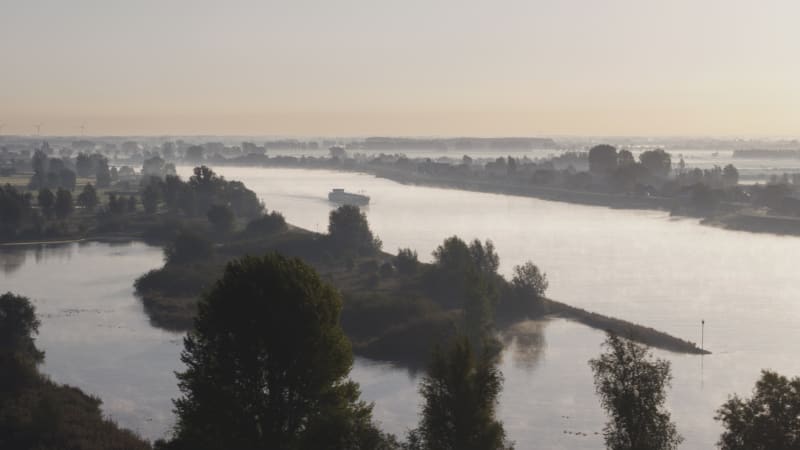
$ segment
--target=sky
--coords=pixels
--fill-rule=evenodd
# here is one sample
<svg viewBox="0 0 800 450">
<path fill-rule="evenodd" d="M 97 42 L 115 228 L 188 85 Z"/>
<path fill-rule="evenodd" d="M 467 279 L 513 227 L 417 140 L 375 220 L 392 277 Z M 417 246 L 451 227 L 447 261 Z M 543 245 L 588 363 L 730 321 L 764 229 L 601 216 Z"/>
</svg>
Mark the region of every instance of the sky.
<svg viewBox="0 0 800 450">
<path fill-rule="evenodd" d="M 552 136 L 575 135 L 618 136 L 800 136 L 800 2 L 793 0 L 317 0 L 254 1 L 236 0 L 0 0 L 0 122 L 3 134 L 32 135 L 38 122 L 42 134 L 78 135 L 82 124 L 90 135 L 187 135 L 342 136 L 389 135 L 426 136 Z"/>
</svg>

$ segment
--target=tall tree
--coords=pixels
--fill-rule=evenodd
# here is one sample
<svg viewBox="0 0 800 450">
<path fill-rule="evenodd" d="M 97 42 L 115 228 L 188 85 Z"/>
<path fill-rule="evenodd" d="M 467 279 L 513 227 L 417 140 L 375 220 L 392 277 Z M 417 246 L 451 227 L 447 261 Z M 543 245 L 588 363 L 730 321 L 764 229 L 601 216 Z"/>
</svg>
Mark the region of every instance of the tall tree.
<svg viewBox="0 0 800 450">
<path fill-rule="evenodd" d="M 298 259 L 269 254 L 263 257 L 246 257 L 228 264 L 222 277 L 201 301 L 194 329 L 185 339 L 182 360 L 188 368 L 177 376 L 183 396 L 175 402 L 178 419 L 175 440 L 185 448 L 204 449 L 314 449 L 319 448 L 352 449 L 369 448 L 380 435 L 371 422 L 370 406 L 358 401 L 358 387 L 346 379 L 352 364 L 352 355 L 349 343 L 339 324 L 341 301 L 335 290 L 321 280 L 313 269 Z"/>
<path fill-rule="evenodd" d="M 235 216 L 231 208 L 226 205 L 212 205 L 208 211 L 207 216 L 209 221 L 217 232 L 222 234 L 227 233 L 232 229 L 235 221 Z"/>
<path fill-rule="evenodd" d="M 38 334 L 39 321 L 36 316 L 34 307 L 27 298 L 15 295 L 9 292 L 0 296 L 0 405 L 3 397 L 17 389 L 23 384 L 35 381 L 30 377 L 35 377 L 35 368 L 44 360 L 44 353 L 37 348 L 34 341 L 34 335 Z"/>
<path fill-rule="evenodd" d="M 160 195 L 158 184 L 153 182 L 145 186 L 141 193 L 141 202 L 146 213 L 151 214 L 156 212 L 158 208 L 158 204 Z"/>
<path fill-rule="evenodd" d="M 366 215 L 356 206 L 350 205 L 344 205 L 330 212 L 328 229 L 330 241 L 337 250 L 358 255 L 359 254 L 371 254 L 380 249 L 381 245 L 380 240 L 375 237 L 369 227 Z"/>
<path fill-rule="evenodd" d="M 79 153 L 76 158 L 75 164 L 78 176 L 86 178 L 90 176 L 92 172 L 93 164 L 91 159 L 88 154 L 83 153 Z"/>
<path fill-rule="evenodd" d="M 96 182 L 97 187 L 103 188 L 110 186 L 112 179 L 111 172 L 108 165 L 108 160 L 100 155 L 94 155 L 95 170 Z"/>
<path fill-rule="evenodd" d="M 44 211 L 45 215 L 50 215 L 53 207 L 55 203 L 55 196 L 50 189 L 45 188 L 40 190 L 37 197 L 37 201 L 40 208 Z"/>
<path fill-rule="evenodd" d="M 23 193 L 8 183 L 4 186 L 0 186 L 0 233 L 8 234 L 12 234 L 16 233 L 18 227 L 28 212 L 30 207 L 31 197 L 30 193 Z"/>
<path fill-rule="evenodd" d="M 670 414 L 664 407 L 666 396 L 665 391 L 671 380 L 670 364 L 667 360 L 653 359 L 648 348 L 609 333 L 604 344 L 607 350 L 600 357 L 589 362 L 593 372 L 596 391 L 600 397 L 601 404 L 610 416 L 610 420 L 604 429 L 604 436 L 607 448 L 614 450 L 667 450 L 676 449 L 682 440 L 670 418 Z"/>
<path fill-rule="evenodd" d="M 615 147 L 605 144 L 601 144 L 591 148 L 588 154 L 590 171 L 596 173 L 605 173 L 617 168 L 617 151 Z"/>
<path fill-rule="evenodd" d="M 493 357 L 487 351 L 477 357 L 467 339 L 463 338 L 454 341 L 446 351 L 436 349 L 426 374 L 421 383 L 420 392 L 424 401 L 419 427 L 410 435 L 411 447 L 420 450 L 497 450 L 511 448 L 505 437 L 503 426 L 496 418 L 497 398 L 502 388 L 502 376 L 497 368 Z"/>
<path fill-rule="evenodd" d="M 800 449 L 800 377 L 790 379 L 770 371 L 763 371 L 761 378 L 756 383 L 753 395 L 750 399 L 743 399 L 735 395 L 728 400 L 717 412 L 715 419 L 723 423 L 725 430 L 720 439 L 719 446 L 722 450 L 793 450 Z"/>
<path fill-rule="evenodd" d="M 663 177 L 668 176 L 671 170 L 671 155 L 662 149 L 656 149 L 643 152 L 639 156 L 641 164 L 653 175 Z"/>
<path fill-rule="evenodd" d="M 74 205 L 72 196 L 71 192 L 65 189 L 58 189 L 55 199 L 54 209 L 55 213 L 58 218 L 63 219 L 70 215 L 74 209 Z"/>
<path fill-rule="evenodd" d="M 91 183 L 87 183 L 77 198 L 77 204 L 90 211 L 92 211 L 96 208 L 99 203 L 99 199 L 95 188 Z"/>
</svg>

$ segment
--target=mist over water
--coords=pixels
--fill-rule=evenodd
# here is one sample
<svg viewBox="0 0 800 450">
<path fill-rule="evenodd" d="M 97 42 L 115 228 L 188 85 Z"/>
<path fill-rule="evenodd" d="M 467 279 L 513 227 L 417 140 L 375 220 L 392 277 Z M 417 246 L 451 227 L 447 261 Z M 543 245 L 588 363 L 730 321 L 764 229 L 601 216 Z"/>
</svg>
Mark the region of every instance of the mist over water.
<svg viewBox="0 0 800 450">
<path fill-rule="evenodd" d="M 493 240 L 501 257 L 500 271 L 508 276 L 514 265 L 530 259 L 549 274 L 550 298 L 639 323 L 699 342 L 701 318 L 706 320 L 705 346 L 715 353 L 705 358 L 654 351 L 672 362 L 674 382 L 667 399 L 680 432 L 686 437 L 685 448 L 711 448 L 722 430 L 713 420 L 714 411 L 732 393 L 748 394 L 763 367 L 789 374 L 800 372 L 797 354 L 800 331 L 793 325 L 800 316 L 793 255 L 800 254 L 800 239 L 734 232 L 704 226 L 691 219 L 674 220 L 664 212 L 616 210 L 542 201 L 534 199 L 404 185 L 366 175 L 318 171 L 218 167 L 224 177 L 240 180 L 260 195 L 268 209 L 282 211 L 290 223 L 324 233 L 331 206 L 325 196 L 332 187 L 366 191 L 373 199 L 366 211 L 372 228 L 381 238 L 387 251 L 410 246 L 427 262 L 433 249 L 450 235 Z M 180 370 L 181 335 L 152 328 L 131 288 L 135 277 L 161 264 L 161 250 L 141 244 L 114 246 L 92 243 L 38 248 L 8 247 L 0 249 L 0 286 L 33 299 L 43 320 L 38 344 L 48 353 L 43 370 L 57 382 L 73 384 L 104 399 L 104 411 L 122 424 L 152 439 L 163 436 L 173 421 L 170 400 L 178 394 L 173 371 Z M 594 393 L 588 359 L 599 355 L 603 333 L 574 323 L 555 319 L 521 324 L 504 337 L 508 345 L 501 366 L 505 381 L 499 412 L 509 435 L 519 448 L 588 449 L 601 447 L 600 432 L 606 419 Z M 416 424 L 419 402 L 417 375 L 391 365 L 357 358 L 352 377 L 361 384 L 364 399 L 375 402 L 375 415 L 387 431 L 401 434 Z M 190 168 L 183 167 L 178 170 L 186 177 Z"/>
</svg>

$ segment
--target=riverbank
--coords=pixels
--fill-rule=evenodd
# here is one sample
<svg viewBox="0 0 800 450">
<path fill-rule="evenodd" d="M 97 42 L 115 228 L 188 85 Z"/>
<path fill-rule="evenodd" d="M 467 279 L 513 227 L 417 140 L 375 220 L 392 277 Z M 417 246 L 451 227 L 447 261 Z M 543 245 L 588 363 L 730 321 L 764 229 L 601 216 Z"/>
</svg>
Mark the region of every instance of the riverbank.
<svg viewBox="0 0 800 450">
<path fill-rule="evenodd" d="M 455 177 L 439 174 L 434 175 L 408 169 L 378 164 L 344 164 L 318 160 L 311 164 L 288 163 L 282 160 L 272 163 L 267 160 L 260 164 L 265 167 L 286 168 L 294 168 L 308 170 L 329 170 L 370 175 L 404 184 L 534 198 L 551 201 L 616 209 L 631 209 L 669 211 L 672 215 L 699 219 L 703 225 L 746 232 L 800 236 L 800 218 L 760 213 L 751 213 L 746 205 L 730 202 L 721 202 L 713 213 L 698 214 L 685 204 L 686 198 L 663 197 L 649 194 L 622 194 L 553 187 L 530 184 L 521 184 L 502 177 L 485 178 L 476 176 L 471 178 Z M 236 164 L 220 164 L 235 167 L 253 167 Z"/>
</svg>

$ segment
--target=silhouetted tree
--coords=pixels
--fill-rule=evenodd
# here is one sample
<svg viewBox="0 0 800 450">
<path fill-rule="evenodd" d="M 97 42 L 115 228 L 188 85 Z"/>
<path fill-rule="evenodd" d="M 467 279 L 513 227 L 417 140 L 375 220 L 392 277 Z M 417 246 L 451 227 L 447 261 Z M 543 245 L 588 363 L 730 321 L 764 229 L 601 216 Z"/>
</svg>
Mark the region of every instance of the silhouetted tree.
<svg viewBox="0 0 800 450">
<path fill-rule="evenodd" d="M 617 167 L 617 151 L 615 147 L 605 144 L 601 144 L 591 148 L 588 154 L 590 171 L 594 173 L 604 173 L 612 170 Z"/>
<path fill-rule="evenodd" d="M 209 258 L 213 255 L 213 245 L 209 240 L 199 235 L 189 231 L 183 230 L 176 237 L 172 243 L 165 247 L 164 251 L 166 264 L 179 264 L 197 261 Z"/>
<path fill-rule="evenodd" d="M 231 208 L 226 205 L 212 205 L 207 214 L 208 219 L 214 228 L 219 233 L 227 233 L 232 229 L 235 220 L 235 216 Z"/>
<path fill-rule="evenodd" d="M 91 158 L 87 154 L 83 153 L 79 153 L 76 158 L 75 164 L 77 173 L 77 175 L 84 178 L 88 177 L 92 174 L 92 170 L 93 166 Z"/>
<path fill-rule="evenodd" d="M 108 164 L 108 160 L 104 157 L 96 157 L 95 160 L 95 171 L 96 183 L 97 187 L 102 188 L 110 186 L 111 182 L 111 175 Z"/>
<path fill-rule="evenodd" d="M 64 168 L 59 171 L 59 186 L 63 188 L 71 191 L 75 189 L 76 183 L 76 174 L 71 169 Z"/>
<path fill-rule="evenodd" d="M 142 190 L 141 195 L 141 202 L 146 213 L 151 214 L 155 213 L 158 209 L 159 195 L 159 189 L 155 183 L 150 183 Z"/>
<path fill-rule="evenodd" d="M 492 275 L 496 274 L 499 267 L 499 257 L 495 250 L 492 240 L 487 240 L 482 244 L 480 240 L 474 238 L 469 248 L 472 261 L 476 270 L 487 275 Z"/>
<path fill-rule="evenodd" d="M 183 184 L 180 178 L 174 175 L 167 175 L 164 180 L 163 191 L 163 195 L 164 201 L 169 209 L 174 211 L 178 209 L 179 205 L 180 194 L 183 188 Z"/>
<path fill-rule="evenodd" d="M 530 261 L 528 261 L 522 265 L 518 265 L 514 267 L 514 274 L 511 283 L 514 288 L 534 298 L 539 298 L 544 297 L 545 292 L 549 285 L 547 279 L 546 274 L 540 271 L 538 267 Z"/>
<path fill-rule="evenodd" d="M 34 341 L 34 335 L 38 333 L 39 321 L 36 316 L 34 307 L 27 298 L 15 295 L 9 292 L 0 296 L 0 406 L 3 399 L 12 393 L 22 385 L 32 382 L 30 378 L 36 375 L 36 367 L 44 360 L 44 353 L 37 348 Z"/>
<path fill-rule="evenodd" d="M 30 210 L 31 196 L 29 193 L 23 193 L 8 183 L 4 186 L 0 186 L 0 220 L 1 232 L 5 235 L 10 235 L 16 233 L 17 229 Z"/>
<path fill-rule="evenodd" d="M 256 219 L 251 220 L 246 227 L 246 232 L 250 234 L 270 234 L 286 230 L 288 227 L 284 218 L 283 215 L 276 211 L 272 211 L 272 212 Z"/>
<path fill-rule="evenodd" d="M 456 339 L 445 352 L 437 348 L 420 387 L 424 403 L 418 429 L 411 433 L 409 447 L 416 450 L 499 450 L 513 447 L 505 440 L 505 433 L 502 425 L 496 418 L 497 398 L 502 388 L 502 376 L 496 367 L 492 356 L 486 353 L 476 357 L 467 339 Z"/>
<path fill-rule="evenodd" d="M 77 200 L 78 205 L 90 211 L 94 210 L 99 203 L 99 199 L 96 191 L 94 187 L 91 183 L 87 183 L 84 187 L 81 193 L 78 195 Z"/>
<path fill-rule="evenodd" d="M 406 275 L 413 274 L 417 271 L 419 264 L 417 252 L 412 250 L 409 248 L 400 248 L 394 262 L 394 264 L 399 272 Z"/>
<path fill-rule="evenodd" d="M 331 211 L 329 218 L 329 238 L 334 247 L 341 252 L 368 255 L 373 254 L 380 249 L 381 245 L 380 240 L 375 237 L 371 231 L 365 214 L 356 206 L 349 205 L 344 205 L 335 210 Z"/>
<path fill-rule="evenodd" d="M 150 158 L 144 160 L 141 172 L 142 176 L 150 176 L 161 177 L 164 175 L 164 171 L 165 161 L 159 156 L 157 155 Z"/>
<path fill-rule="evenodd" d="M 132 213 L 136 211 L 137 202 L 136 197 L 135 197 L 131 195 L 127 199 L 126 204 L 126 208 L 127 212 Z"/>
<path fill-rule="evenodd" d="M 607 351 L 589 362 L 593 372 L 596 391 L 600 398 L 601 404 L 611 418 L 603 432 L 607 448 L 611 450 L 667 450 L 676 449 L 683 439 L 677 432 L 675 425 L 671 422 L 669 413 L 664 407 L 666 396 L 665 391 L 671 380 L 670 365 L 668 361 L 659 359 L 653 360 L 648 348 L 609 333 L 604 344 Z"/>
<path fill-rule="evenodd" d="M 118 196 L 114 193 L 110 193 L 108 199 L 108 211 L 113 215 L 119 215 L 124 214 L 127 205 L 124 197 Z"/>
<path fill-rule="evenodd" d="M 725 186 L 734 186 L 738 184 L 739 178 L 739 172 L 737 168 L 731 164 L 727 164 L 723 169 L 722 179 Z"/>
<path fill-rule="evenodd" d="M 643 152 L 639 156 L 641 164 L 653 175 L 661 177 L 665 177 L 668 176 L 671 170 L 671 155 L 662 149 L 656 149 Z"/>
<path fill-rule="evenodd" d="M 472 257 L 470 249 L 464 241 L 455 235 L 446 239 L 433 253 L 435 260 L 435 264 L 440 268 L 448 272 L 455 273 L 464 273 L 470 270 L 472 266 Z"/>
<path fill-rule="evenodd" d="M 629 150 L 623 149 L 618 152 L 617 157 L 617 167 L 623 167 L 637 164 L 633 155 Z"/>
<path fill-rule="evenodd" d="M 58 189 L 55 199 L 54 209 L 55 213 L 58 218 L 63 219 L 70 215 L 74 208 L 73 200 L 71 192 L 65 189 Z"/>
<path fill-rule="evenodd" d="M 259 258 L 247 257 L 228 264 L 222 277 L 201 301 L 194 330 L 185 337 L 182 359 L 188 368 L 177 376 L 183 396 L 175 402 L 178 419 L 174 440 L 184 448 L 201 449 L 350 449 L 381 448 L 382 435 L 371 422 L 371 407 L 358 400 L 358 386 L 346 378 L 353 362 L 350 346 L 339 324 L 341 301 L 335 290 L 323 282 L 313 269 L 298 259 L 271 254 Z"/>
<path fill-rule="evenodd" d="M 45 188 L 40 190 L 37 197 L 37 201 L 39 206 L 48 217 L 52 213 L 52 209 L 55 203 L 55 196 L 50 189 Z"/>
<path fill-rule="evenodd" d="M 750 399 L 743 399 L 735 395 L 728 400 L 717 412 L 715 419 L 722 422 L 725 428 L 718 445 L 723 450 L 793 450 L 800 449 L 800 376 L 790 380 L 774 372 L 763 370 L 761 378 L 756 383 L 753 395 Z"/>
<path fill-rule="evenodd" d="M 195 145 L 186 149 L 185 155 L 185 159 L 189 161 L 194 163 L 202 161 L 204 156 L 205 151 L 203 147 Z"/>
</svg>

